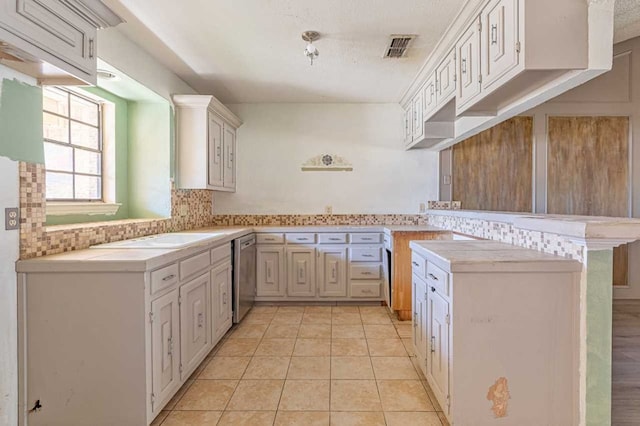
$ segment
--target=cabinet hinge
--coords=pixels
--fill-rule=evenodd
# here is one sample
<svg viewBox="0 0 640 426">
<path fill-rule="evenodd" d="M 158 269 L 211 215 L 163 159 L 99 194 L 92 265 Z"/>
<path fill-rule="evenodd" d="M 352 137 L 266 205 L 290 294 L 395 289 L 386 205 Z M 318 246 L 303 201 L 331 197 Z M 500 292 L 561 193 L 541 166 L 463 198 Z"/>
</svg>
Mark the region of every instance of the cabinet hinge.
<svg viewBox="0 0 640 426">
<path fill-rule="evenodd" d="M 518 42 L 516 42 L 516 53 L 520 53 L 521 49 L 521 44 L 518 40 Z"/>
<path fill-rule="evenodd" d="M 153 393 L 150 394 L 150 399 L 152 407 L 153 407 L 153 406 L 155 402 L 155 394 Z"/>
<path fill-rule="evenodd" d="M 457 53 L 458 52 L 454 51 L 454 58 L 453 56 L 454 62 L 457 58 Z"/>
<path fill-rule="evenodd" d="M 153 312 L 149 312 L 149 317 L 150 323 L 153 323 L 154 319 L 154 314 Z"/>
<path fill-rule="evenodd" d="M 182 296 L 179 296 L 178 299 L 178 304 L 181 305 L 182 301 Z"/>
<path fill-rule="evenodd" d="M 482 30 L 482 22 L 480 19 L 478 22 L 478 31 L 481 32 Z"/>
<path fill-rule="evenodd" d="M 183 367 L 182 362 L 179 366 L 179 372 L 181 375 L 183 371 Z"/>
<path fill-rule="evenodd" d="M 446 316 L 446 323 L 449 324 L 450 324 L 450 316 L 448 313 Z"/>
<path fill-rule="evenodd" d="M 481 84 L 482 82 L 482 74 L 480 74 L 478 78 L 479 83 Z"/>
<path fill-rule="evenodd" d="M 457 74 L 454 74 L 453 77 L 453 82 L 456 83 L 457 81 Z"/>
<path fill-rule="evenodd" d="M 450 406 L 451 404 L 450 399 L 450 395 L 447 395 L 446 398 L 447 406 Z"/>
</svg>

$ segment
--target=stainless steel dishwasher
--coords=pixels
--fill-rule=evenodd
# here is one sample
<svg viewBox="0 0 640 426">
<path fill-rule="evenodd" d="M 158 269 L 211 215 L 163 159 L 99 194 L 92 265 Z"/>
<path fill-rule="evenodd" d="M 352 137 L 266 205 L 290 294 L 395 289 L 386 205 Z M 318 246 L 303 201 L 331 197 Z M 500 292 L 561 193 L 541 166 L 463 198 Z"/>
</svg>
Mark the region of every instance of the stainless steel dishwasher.
<svg viewBox="0 0 640 426">
<path fill-rule="evenodd" d="M 233 301 L 234 305 L 233 318 L 234 323 L 240 322 L 254 304 L 256 289 L 256 241 L 255 234 L 251 234 L 234 240 L 234 262 L 233 266 L 234 272 L 233 287 Z"/>
</svg>

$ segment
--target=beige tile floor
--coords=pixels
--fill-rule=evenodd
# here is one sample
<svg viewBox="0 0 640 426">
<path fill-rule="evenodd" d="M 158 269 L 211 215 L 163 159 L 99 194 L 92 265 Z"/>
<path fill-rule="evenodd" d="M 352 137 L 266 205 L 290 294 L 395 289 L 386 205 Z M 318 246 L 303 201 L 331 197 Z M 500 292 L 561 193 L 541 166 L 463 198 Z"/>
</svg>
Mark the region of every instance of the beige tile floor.
<svg viewBox="0 0 640 426">
<path fill-rule="evenodd" d="M 232 328 L 155 420 L 153 426 L 265 425 L 344 426 L 375 426 L 379 425 L 424 426 L 448 425 L 423 376 L 412 360 L 411 322 L 398 322 L 383 306 L 256 306 L 239 325 Z"/>
</svg>

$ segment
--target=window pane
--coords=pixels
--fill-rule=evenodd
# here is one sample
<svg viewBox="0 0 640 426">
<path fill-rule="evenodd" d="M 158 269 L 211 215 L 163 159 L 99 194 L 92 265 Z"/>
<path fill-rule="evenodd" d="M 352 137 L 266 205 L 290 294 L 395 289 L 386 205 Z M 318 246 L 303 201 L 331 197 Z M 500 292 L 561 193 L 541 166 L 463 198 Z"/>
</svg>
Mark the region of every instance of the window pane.
<svg viewBox="0 0 640 426">
<path fill-rule="evenodd" d="M 69 120 L 62 118 L 44 112 L 43 117 L 43 135 L 45 139 L 54 140 L 67 143 L 69 142 L 68 137 L 68 132 Z"/>
<path fill-rule="evenodd" d="M 96 126 L 98 125 L 98 106 L 96 103 L 88 101 L 84 99 L 71 95 L 71 118 Z"/>
<path fill-rule="evenodd" d="M 101 173 L 101 155 L 95 152 L 79 149 L 75 149 L 75 172 L 80 173 L 96 174 L 96 175 Z"/>
<path fill-rule="evenodd" d="M 80 199 L 84 199 L 97 200 L 101 199 L 101 181 L 99 177 L 84 176 L 80 175 L 75 175 L 75 198 Z"/>
<path fill-rule="evenodd" d="M 43 109 L 47 111 L 53 112 L 61 115 L 68 116 L 68 96 L 66 92 L 50 87 L 43 87 Z"/>
<path fill-rule="evenodd" d="M 69 174 L 65 174 L 52 172 L 46 172 L 46 199 L 73 199 L 73 176 Z"/>
<path fill-rule="evenodd" d="M 71 144 L 77 145 L 94 149 L 99 149 L 99 144 L 98 129 L 90 126 L 74 122 L 71 122 Z"/>
<path fill-rule="evenodd" d="M 53 143 L 44 142 L 45 156 L 45 166 L 47 170 L 52 170 L 73 172 L 73 152 L 71 147 L 64 146 Z"/>
</svg>

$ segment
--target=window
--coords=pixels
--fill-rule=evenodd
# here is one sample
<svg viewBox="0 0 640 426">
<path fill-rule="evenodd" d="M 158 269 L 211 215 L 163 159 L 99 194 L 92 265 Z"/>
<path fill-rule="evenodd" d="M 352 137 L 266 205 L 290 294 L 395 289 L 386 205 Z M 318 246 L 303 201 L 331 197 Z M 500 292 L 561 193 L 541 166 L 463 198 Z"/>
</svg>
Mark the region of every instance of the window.
<svg viewBox="0 0 640 426">
<path fill-rule="evenodd" d="M 59 87 L 43 87 L 43 125 L 46 177 L 46 200 L 51 201 L 103 201 L 103 155 L 102 132 L 102 107 L 100 102 Z"/>
</svg>

